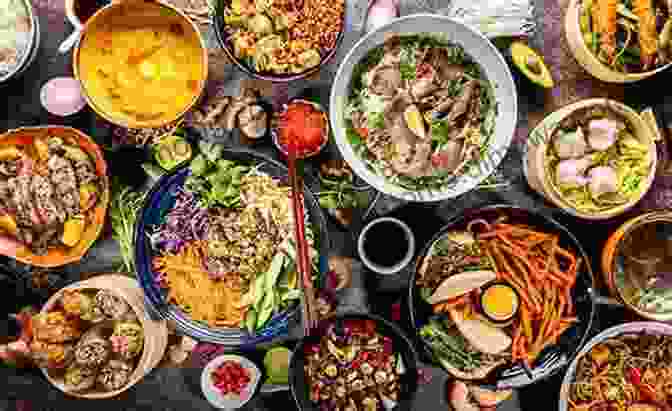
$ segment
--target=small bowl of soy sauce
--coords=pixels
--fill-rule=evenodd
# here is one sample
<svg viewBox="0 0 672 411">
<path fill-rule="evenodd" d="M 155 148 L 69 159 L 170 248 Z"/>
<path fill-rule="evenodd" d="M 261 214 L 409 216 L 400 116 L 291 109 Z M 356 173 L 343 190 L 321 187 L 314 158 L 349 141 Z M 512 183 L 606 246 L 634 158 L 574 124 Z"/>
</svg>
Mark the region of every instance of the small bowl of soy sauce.
<svg viewBox="0 0 672 411">
<path fill-rule="evenodd" d="M 415 252 L 415 237 L 408 225 L 399 219 L 391 217 L 382 217 L 371 220 L 362 230 L 357 241 L 357 250 L 362 263 L 370 270 L 381 275 L 390 275 L 397 274 L 405 268 L 412 260 Z"/>
</svg>

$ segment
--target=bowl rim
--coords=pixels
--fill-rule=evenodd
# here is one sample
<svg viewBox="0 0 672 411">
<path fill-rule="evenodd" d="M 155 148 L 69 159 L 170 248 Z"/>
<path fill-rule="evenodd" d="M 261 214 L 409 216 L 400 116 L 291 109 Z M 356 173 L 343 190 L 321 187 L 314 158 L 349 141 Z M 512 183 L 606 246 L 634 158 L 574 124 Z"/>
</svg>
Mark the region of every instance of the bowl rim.
<svg viewBox="0 0 672 411">
<path fill-rule="evenodd" d="M 236 401 L 238 404 L 235 409 L 242 407 L 252 399 L 260 384 L 261 372 L 258 366 L 252 361 L 245 357 L 240 355 L 227 353 L 216 356 L 206 364 L 201 373 L 200 384 L 202 392 L 208 402 L 213 406 L 219 409 L 231 409 L 221 403 L 221 401 Z M 225 361 L 233 361 L 237 362 L 244 368 L 253 370 L 254 375 L 247 387 L 250 390 L 247 399 L 229 400 L 224 399 L 214 386 L 210 378 L 215 368 L 221 365 Z"/>
<path fill-rule="evenodd" d="M 270 81 L 274 83 L 288 83 L 312 76 L 318 72 L 331 61 L 336 54 L 342 42 L 346 29 L 348 7 L 344 5 L 344 9 L 341 29 L 337 37 L 333 48 L 323 57 L 318 65 L 308 69 L 303 72 L 294 74 L 275 74 L 263 72 L 259 72 L 249 67 L 238 59 L 230 49 L 223 32 L 226 25 L 223 21 L 223 16 L 221 12 L 220 6 L 224 0 L 217 0 L 213 19 L 215 36 L 217 41 L 229 60 L 240 70 L 249 75 L 260 80 Z"/>
<path fill-rule="evenodd" d="M 357 237 L 357 251 L 363 265 L 370 270 L 379 275 L 388 276 L 399 274 L 404 268 L 410 264 L 416 251 L 416 240 L 414 235 L 408 224 L 397 218 L 388 216 L 383 216 L 371 220 L 364 226 Z M 385 222 L 390 222 L 395 224 L 401 228 L 405 234 L 408 245 L 408 249 L 402 260 L 393 266 L 389 267 L 380 266 L 372 262 L 364 250 L 365 236 L 373 225 Z"/>
<path fill-rule="evenodd" d="M 21 0 L 22 5 L 25 7 L 30 21 L 29 41 L 25 48 L 19 61 L 4 75 L 0 76 L 0 84 L 7 82 L 25 71 L 34 60 L 37 53 L 37 48 L 39 48 L 40 34 L 40 27 L 39 20 L 35 8 L 29 0 Z"/>
<path fill-rule="evenodd" d="M 416 369 L 421 365 L 417 351 L 412 341 L 401 328 L 393 322 L 375 314 L 364 312 L 347 312 L 345 313 L 338 313 L 331 316 L 324 321 L 332 321 L 337 319 L 346 320 L 351 318 L 356 319 L 366 319 L 375 321 L 377 324 L 381 323 L 391 330 L 395 337 L 399 338 L 408 349 L 408 353 L 412 358 Z M 289 372 L 289 385 L 292 396 L 298 409 L 302 411 L 307 411 L 302 406 L 296 386 L 296 381 L 299 380 L 305 384 L 305 374 L 303 369 L 299 370 L 296 369 L 296 359 L 304 356 L 303 349 L 307 338 L 315 336 L 311 335 L 306 338 L 302 338 L 295 346 L 290 357 Z M 416 384 L 416 389 L 410 392 L 408 401 L 412 402 L 416 398 L 420 384 Z M 300 372 L 303 377 L 293 378 L 296 372 Z"/>
<path fill-rule="evenodd" d="M 642 129 L 649 131 L 649 127 L 638 111 L 623 103 L 609 98 L 588 98 L 564 106 L 546 116 L 529 134 L 531 136 L 538 133 L 546 134 L 542 140 L 537 142 L 538 148 L 536 154 L 531 154 L 545 160 L 548 143 L 547 139 L 559 129 L 561 121 L 578 111 L 590 107 L 605 106 L 616 109 L 628 122 L 633 123 L 628 117 L 636 118 Z M 582 212 L 578 210 L 562 196 L 556 186 L 550 183 L 550 176 L 544 172 L 540 182 L 543 186 L 550 185 L 552 193 L 548 193 L 551 203 L 559 202 L 558 207 L 566 213 L 578 218 L 594 220 L 599 220 L 611 218 L 621 215 L 636 206 L 650 190 L 656 177 L 658 157 L 655 136 L 650 135 L 649 153 L 651 160 L 651 168 L 646 180 L 645 185 L 640 194 L 624 204 L 598 213 L 592 213 Z M 529 144 L 536 144 L 528 137 L 525 144 L 524 151 L 530 151 Z M 525 159 L 522 168 L 527 169 L 528 165 Z M 635 136 L 640 140 L 641 135 Z M 634 127 L 635 123 L 630 125 Z"/>
<path fill-rule="evenodd" d="M 330 95 L 329 116 L 336 144 L 342 156 L 358 176 L 368 184 L 380 192 L 402 200 L 414 202 L 435 202 L 455 198 L 473 190 L 484 180 L 494 172 L 504 159 L 513 141 L 518 119 L 518 94 L 511 70 L 502 54 L 485 35 L 470 26 L 443 15 L 424 13 L 416 13 L 397 18 L 388 23 L 370 31 L 355 43 L 341 62 L 333 81 Z M 482 160 L 479 164 L 480 171 L 478 177 L 468 178 L 463 187 L 455 192 L 427 190 L 411 191 L 391 182 L 385 177 L 370 171 L 362 158 L 354 151 L 340 126 L 343 113 L 343 99 L 347 98 L 342 91 L 332 86 L 351 73 L 357 62 L 352 63 L 353 56 L 358 50 L 364 48 L 368 52 L 374 48 L 370 44 L 372 38 L 384 32 L 397 33 L 396 26 L 404 26 L 419 19 L 439 21 L 448 26 L 444 32 L 451 32 L 450 26 L 457 27 L 468 32 L 477 38 L 499 64 L 507 86 L 489 81 L 495 88 L 505 88 L 511 90 L 513 99 L 505 105 L 511 106 L 511 115 L 507 117 L 510 129 L 503 136 L 500 147 L 491 146 L 490 149 L 501 149 L 501 153 L 491 157 L 488 161 Z M 426 33 L 420 29 L 408 33 L 396 34 L 400 36 Z M 494 121 L 496 126 L 500 115 L 496 112 Z M 450 41 L 464 48 L 463 44 L 455 40 Z M 484 67 L 478 60 L 472 56 L 480 66 Z M 457 180 L 466 178 L 464 173 Z M 492 140 L 497 135 L 493 131 Z"/>
<path fill-rule="evenodd" d="M 616 337 L 625 334 L 645 333 L 648 335 L 663 335 L 672 336 L 672 325 L 666 323 L 654 321 L 635 321 L 633 322 L 628 322 L 609 327 L 593 337 L 586 343 L 576 355 L 568 367 L 562 380 L 559 394 L 558 407 L 559 411 L 568 411 L 568 407 L 569 389 L 571 381 L 574 377 L 579 360 L 591 350 L 596 345 L 608 339 Z"/>
<path fill-rule="evenodd" d="M 208 47 L 199 28 L 194 21 L 178 8 L 159 0 L 146 0 L 142 2 L 113 1 L 97 10 L 84 24 L 72 54 L 72 66 L 74 77 L 79 81 L 84 98 L 93 111 L 111 124 L 126 128 L 158 128 L 181 119 L 197 104 L 206 88 L 207 79 L 209 71 L 209 64 Z M 201 54 L 202 69 L 200 74 L 198 91 L 189 104 L 169 117 L 159 120 L 145 122 L 130 118 L 117 118 L 99 107 L 95 102 L 99 99 L 91 97 L 81 76 L 80 63 L 81 46 L 85 38 L 97 23 L 109 18 L 109 13 L 114 13 L 110 10 L 122 10 L 136 6 L 141 3 L 143 7 L 156 7 L 169 10 L 179 18 L 183 26 L 189 26 L 197 37 Z"/>
<path fill-rule="evenodd" d="M 510 204 L 501 203 L 469 209 L 464 212 L 449 219 L 425 245 L 418 255 L 413 273 L 409 276 L 407 302 L 411 323 L 415 328 L 418 318 L 415 300 L 417 292 L 415 281 L 418 271 L 429 252 L 439 240 L 457 224 L 466 221 L 465 216 L 477 216 L 483 213 L 501 210 L 505 212 L 517 212 L 535 216 L 552 226 L 557 234 L 564 235 L 575 247 L 578 253 L 587 262 L 582 266 L 591 283 L 588 290 L 591 308 L 585 330 L 573 352 L 568 355 L 565 363 L 560 363 L 549 370 L 543 367 L 535 374 L 535 368 L 531 369 L 533 379 L 522 373 L 523 382 L 518 382 L 521 377 L 517 375 L 504 378 L 512 383 L 501 388 L 521 388 L 549 378 L 564 369 L 583 347 L 588 338 L 596 317 L 597 305 L 592 293 L 596 286 L 596 279 L 588 255 L 582 245 L 570 230 L 551 216 L 544 212 Z M 433 362 L 435 357 L 431 349 L 419 334 L 420 329 L 416 327 L 416 335 L 423 350 Z"/>
<path fill-rule="evenodd" d="M 590 51 L 585 43 L 580 27 L 580 11 L 583 6 L 583 0 L 570 0 L 565 19 L 565 37 L 568 39 L 575 38 L 578 46 L 582 54 L 589 60 L 585 61 L 576 57 L 577 52 L 573 52 L 575 58 L 586 71 L 595 77 L 603 81 L 613 83 L 623 83 L 636 82 L 647 78 L 666 70 L 672 66 L 672 61 L 655 69 L 634 73 L 623 73 L 612 69 L 603 63 Z M 572 40 L 567 42 L 571 44 Z"/>
<path fill-rule="evenodd" d="M 243 328 L 212 327 L 202 322 L 193 319 L 179 307 L 167 301 L 158 288 L 147 284 L 142 273 L 138 270 L 139 281 L 146 301 L 159 316 L 177 325 L 178 329 L 190 336 L 199 340 L 229 346 L 244 347 L 253 346 L 266 341 L 265 337 L 260 331 L 250 336 Z M 187 171 L 190 163 L 186 162 L 166 173 L 154 183 L 145 196 L 139 216 L 140 217 L 151 207 L 150 201 L 158 192 L 166 189 L 166 182 Z M 225 147 L 223 152 L 238 156 L 247 156 L 253 161 L 261 163 L 267 163 L 287 173 L 287 167 L 278 161 L 253 149 Z M 134 260 L 139 268 L 138 260 L 143 260 L 142 256 L 145 252 L 145 231 L 147 227 L 142 218 L 137 218 L 133 229 L 134 235 Z M 308 184 L 304 182 L 304 193 L 308 192 L 315 203 L 315 209 L 319 212 L 316 217 L 324 228 L 327 224 L 325 216 Z M 298 304 L 296 308 L 291 308 L 272 317 L 277 319 L 283 317 L 288 319 L 298 314 Z M 326 236 L 320 238 L 320 247 L 329 250 L 332 244 L 328 229 L 324 229 Z M 220 333 L 222 329 L 239 331 L 240 335 L 236 337 L 223 337 Z M 327 256 L 320 253 L 321 262 L 326 260 Z M 235 344 L 231 342 L 232 338 L 236 340 Z M 167 311 L 161 308 L 170 307 Z M 143 241 L 137 240 L 143 237 Z M 228 342 L 222 342 L 228 338 Z M 273 335 L 272 339 L 278 337 Z"/>
<path fill-rule="evenodd" d="M 661 312 L 653 312 L 644 310 L 638 307 L 625 298 L 624 291 L 615 280 L 618 271 L 622 271 L 617 268 L 617 261 L 620 254 L 620 248 L 624 240 L 626 240 L 631 233 L 645 226 L 655 224 L 667 224 L 672 226 L 672 212 L 661 209 L 642 214 L 636 218 L 625 222 L 619 226 L 614 235 L 618 235 L 618 240 L 614 245 L 613 251 L 611 252 L 610 267 L 605 273 L 608 277 L 620 301 L 630 310 L 649 321 L 668 321 L 672 320 L 672 310 Z M 609 246 L 609 241 L 603 250 L 603 254 L 607 253 Z"/>
</svg>

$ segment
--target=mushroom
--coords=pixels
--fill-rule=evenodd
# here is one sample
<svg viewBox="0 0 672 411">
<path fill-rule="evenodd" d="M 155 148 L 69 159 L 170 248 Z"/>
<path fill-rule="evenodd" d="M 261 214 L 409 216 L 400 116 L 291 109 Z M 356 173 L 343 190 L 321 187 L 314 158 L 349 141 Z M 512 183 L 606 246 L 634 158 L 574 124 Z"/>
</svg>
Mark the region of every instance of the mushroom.
<svg viewBox="0 0 672 411">
<path fill-rule="evenodd" d="M 111 360 L 108 364 L 103 367 L 100 372 L 97 379 L 103 388 L 108 391 L 115 391 L 124 387 L 128 382 L 133 369 L 129 363 L 118 360 Z"/>
<path fill-rule="evenodd" d="M 586 142 L 582 128 L 578 127 L 576 130 L 569 132 L 558 132 L 552 143 L 557 154 L 561 159 L 576 158 L 583 156 L 586 153 L 588 146 Z"/>
<path fill-rule="evenodd" d="M 103 365 L 109 358 L 111 351 L 111 342 L 103 336 L 103 326 L 95 326 L 84 335 L 77 344 L 74 349 L 74 358 L 76 363 L 82 366 L 93 368 Z"/>
<path fill-rule="evenodd" d="M 95 304 L 102 312 L 105 316 L 111 319 L 120 319 L 132 310 L 129 305 L 120 297 L 108 290 L 100 290 L 94 298 Z"/>
<path fill-rule="evenodd" d="M 257 98 L 252 91 L 246 89 L 241 94 L 241 96 L 233 99 L 226 109 L 222 118 L 223 128 L 229 132 L 235 129 L 238 116 L 244 108 L 257 102 Z"/>
<path fill-rule="evenodd" d="M 375 382 L 378 384 L 384 384 L 387 380 L 387 373 L 381 370 L 377 371 L 376 371 L 374 375 Z"/>
<path fill-rule="evenodd" d="M 330 256 L 328 262 L 329 270 L 335 274 L 336 278 L 335 290 L 341 290 L 349 287 L 352 281 L 354 259 L 342 256 Z"/>
<path fill-rule="evenodd" d="M 597 198 L 604 194 L 610 193 L 614 193 L 618 191 L 618 177 L 615 171 L 611 167 L 605 166 L 601 166 L 591 169 L 588 176 L 590 180 L 589 185 L 589 189 L 593 198 Z"/>
<path fill-rule="evenodd" d="M 243 108 L 238 115 L 238 121 L 241 132 L 246 137 L 250 139 L 258 139 L 264 136 L 267 132 L 268 115 L 267 114 L 263 107 L 255 104 Z"/>
</svg>

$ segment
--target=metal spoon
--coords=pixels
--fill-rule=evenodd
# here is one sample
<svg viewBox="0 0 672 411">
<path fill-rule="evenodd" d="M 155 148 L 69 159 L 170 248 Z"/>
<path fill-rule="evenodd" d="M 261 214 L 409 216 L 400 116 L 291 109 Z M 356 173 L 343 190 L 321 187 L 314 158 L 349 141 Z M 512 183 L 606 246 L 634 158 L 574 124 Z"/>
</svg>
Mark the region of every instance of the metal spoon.
<svg viewBox="0 0 672 411">
<path fill-rule="evenodd" d="M 59 54 L 65 54 L 70 51 L 70 50 L 76 43 L 81 36 L 82 30 L 76 29 L 59 45 L 58 50 Z"/>
</svg>

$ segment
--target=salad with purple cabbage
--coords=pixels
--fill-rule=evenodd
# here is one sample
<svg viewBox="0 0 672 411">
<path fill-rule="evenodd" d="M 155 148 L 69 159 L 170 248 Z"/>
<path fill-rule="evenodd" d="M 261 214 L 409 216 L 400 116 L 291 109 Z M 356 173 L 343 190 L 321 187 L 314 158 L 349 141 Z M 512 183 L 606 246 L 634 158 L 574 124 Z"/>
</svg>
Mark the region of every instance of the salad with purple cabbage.
<svg viewBox="0 0 672 411">
<path fill-rule="evenodd" d="M 153 249 L 163 255 L 178 256 L 198 244 L 203 244 L 204 254 L 199 256 L 200 267 L 173 267 L 172 272 L 179 271 L 182 277 L 195 276 L 206 270 L 210 283 L 223 282 L 235 293 L 235 309 L 245 311 L 239 325 L 252 334 L 262 329 L 274 315 L 284 311 L 297 302 L 301 295 L 297 270 L 294 236 L 294 218 L 291 197 L 291 188 L 284 182 L 264 172 L 261 168 L 222 158 L 222 150 L 218 144 L 201 148 L 201 153 L 192 160 L 189 174 L 183 186 L 176 191 L 174 204 L 164 217 L 162 222 L 148 233 Z M 316 238 L 311 226 L 307 222 L 306 231 L 314 273 L 318 272 L 318 254 L 315 246 Z M 165 271 L 156 274 L 157 282 L 167 288 Z M 199 282 L 188 278 L 179 278 L 180 284 Z"/>
</svg>

